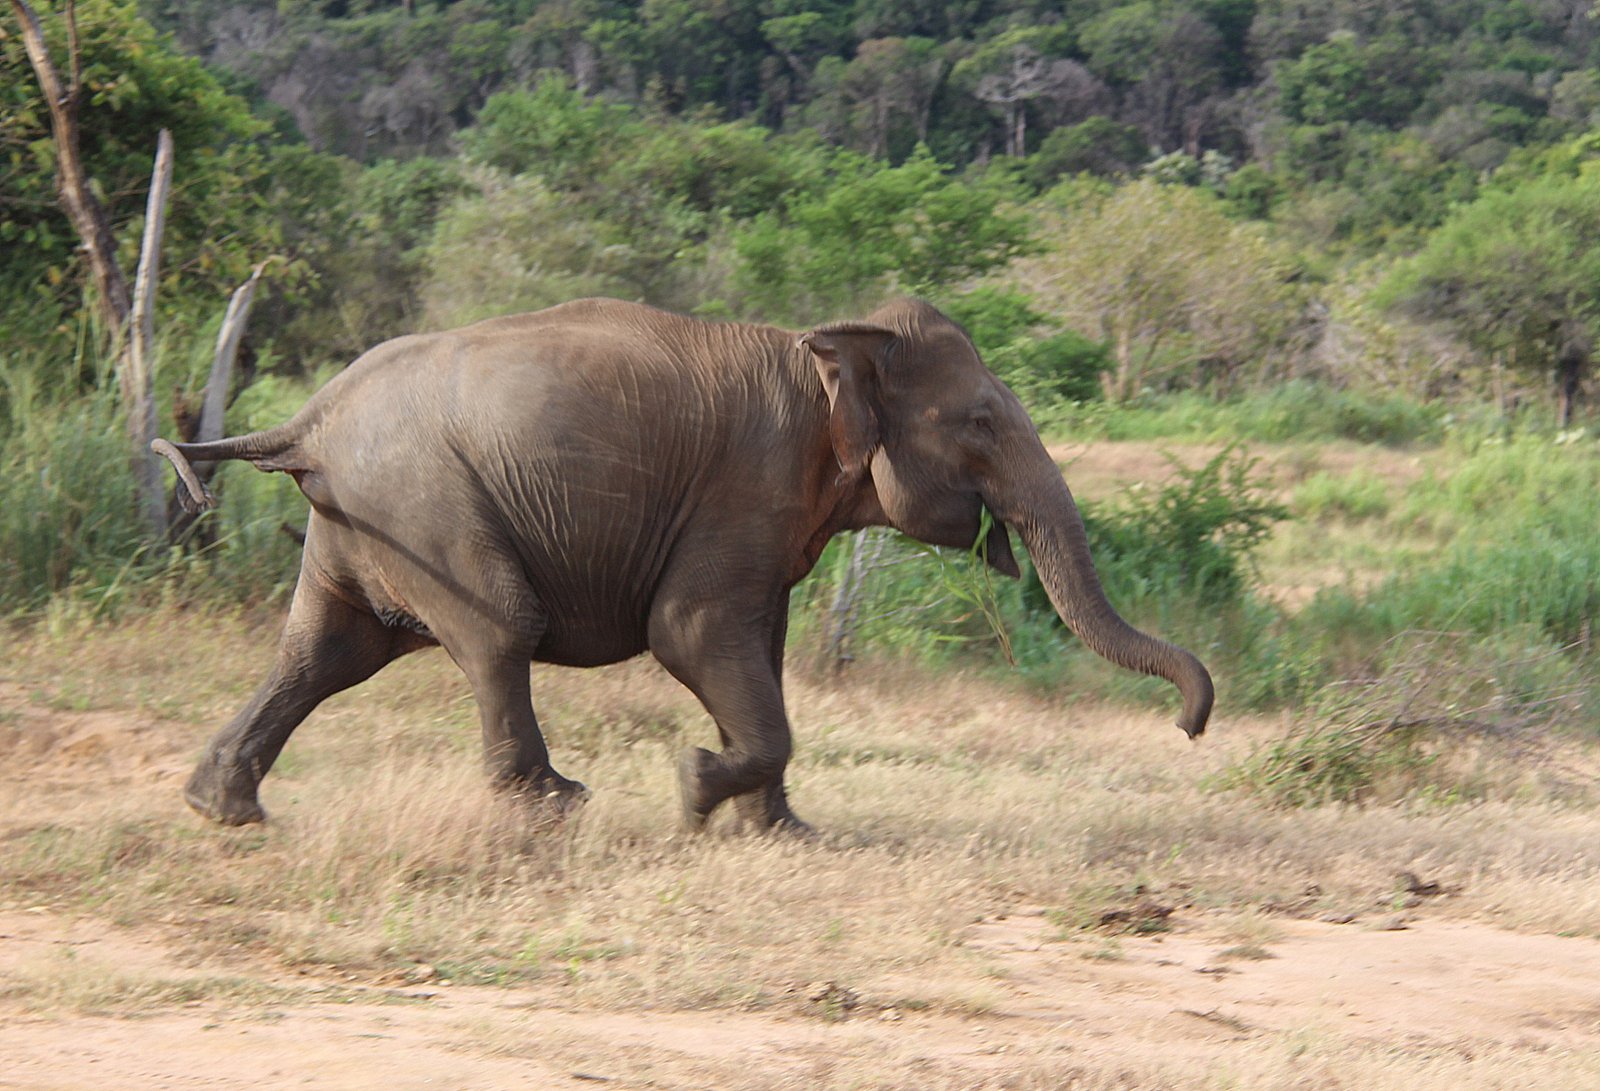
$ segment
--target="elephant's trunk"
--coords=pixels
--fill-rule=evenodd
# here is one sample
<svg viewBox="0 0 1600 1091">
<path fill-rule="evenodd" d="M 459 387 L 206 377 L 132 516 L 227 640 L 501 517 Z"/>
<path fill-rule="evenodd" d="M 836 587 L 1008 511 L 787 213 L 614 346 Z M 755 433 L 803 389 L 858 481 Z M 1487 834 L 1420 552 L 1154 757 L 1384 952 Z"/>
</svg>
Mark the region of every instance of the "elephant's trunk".
<svg viewBox="0 0 1600 1091">
<path fill-rule="evenodd" d="M 1197 658 L 1186 650 L 1149 635 L 1128 624 L 1109 603 L 1092 563 L 1084 523 L 1060 472 L 1036 439 L 1037 455 L 1031 452 L 1022 460 L 1030 466 L 1021 495 L 1027 499 L 1019 504 L 990 503 L 991 508 L 1019 533 L 1054 608 L 1068 627 L 1095 653 L 1122 667 L 1167 679 L 1181 691 L 1184 707 L 1177 725 L 1191 738 L 1203 734 L 1213 705 L 1214 691 L 1211 677 Z"/>
</svg>

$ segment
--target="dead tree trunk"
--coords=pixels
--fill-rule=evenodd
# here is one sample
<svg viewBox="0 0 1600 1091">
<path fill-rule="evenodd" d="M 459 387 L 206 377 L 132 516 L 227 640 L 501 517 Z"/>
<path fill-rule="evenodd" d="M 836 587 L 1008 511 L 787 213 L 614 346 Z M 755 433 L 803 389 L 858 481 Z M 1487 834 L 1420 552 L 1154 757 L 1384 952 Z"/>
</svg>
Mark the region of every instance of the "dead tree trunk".
<svg viewBox="0 0 1600 1091">
<path fill-rule="evenodd" d="M 147 204 L 146 220 L 135 281 L 127 342 L 119 368 L 120 395 L 125 408 L 139 507 L 153 540 L 164 537 L 167 529 L 166 509 L 159 458 L 149 449 L 158 432 L 153 379 L 154 352 L 153 307 L 158 277 L 166 209 L 172 171 L 173 145 L 169 131 L 160 131 Z"/>
<path fill-rule="evenodd" d="M 204 392 L 196 442 L 210 442 L 222 438 L 224 411 L 239 346 L 253 301 L 253 296 L 267 262 L 262 261 L 255 266 L 249 279 L 234 292 L 228 305 L 218 337 L 215 353 Z"/>
<path fill-rule="evenodd" d="M 224 431 L 224 415 L 239 347 L 253 301 L 253 297 L 268 260 L 255 265 L 250 278 L 232 293 L 219 331 L 213 360 L 201 401 L 201 407 L 193 434 L 184 438 L 194 442 L 210 442 L 222 438 Z M 189 513 L 176 503 L 168 503 L 167 510 L 170 536 L 175 540 L 185 539 L 199 514 Z M 209 482 L 218 464 L 212 462 L 198 462 L 193 468 L 203 482 Z M 200 542 L 209 543 L 209 536 L 202 532 Z"/>
<path fill-rule="evenodd" d="M 868 529 L 852 535 L 850 556 L 840 577 L 827 617 L 822 663 L 835 673 L 841 672 L 852 659 L 850 644 L 856 630 L 860 611 L 867 589 L 867 577 L 878 565 L 889 539 L 889 532 L 879 529 Z"/>
</svg>

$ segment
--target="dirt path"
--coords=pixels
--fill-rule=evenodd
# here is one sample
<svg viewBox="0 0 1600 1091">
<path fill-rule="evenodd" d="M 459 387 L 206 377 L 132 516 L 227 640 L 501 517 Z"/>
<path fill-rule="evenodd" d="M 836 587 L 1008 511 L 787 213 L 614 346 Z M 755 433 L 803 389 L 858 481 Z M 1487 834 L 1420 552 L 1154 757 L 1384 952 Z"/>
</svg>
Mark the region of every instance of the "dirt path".
<svg viewBox="0 0 1600 1091">
<path fill-rule="evenodd" d="M 741 1071 L 789 1077 L 802 1087 L 809 1074 L 853 1063 L 988 1076 L 1066 1056 L 1097 1068 L 1133 1061 L 1157 1041 L 1168 1058 L 1220 1064 L 1243 1042 L 1294 1033 L 1386 1042 L 1533 1051 L 1600 1051 L 1600 942 L 1510 933 L 1467 922 L 1419 919 L 1398 930 L 1307 921 L 1289 921 L 1265 960 L 1227 961 L 1194 934 L 1195 920 L 1177 920 L 1171 934 L 1124 939 L 1117 959 L 1085 959 L 1082 946 L 1051 941 L 1052 926 L 1040 915 L 1020 914 L 973 925 L 964 942 L 1002 967 L 991 1011 L 964 1019 L 904 1012 L 851 1012 L 837 1022 L 740 1012 L 597 1012 L 564 1009 L 535 991 L 451 986 L 398 987 L 312 979 L 260 966 L 227 972 L 277 998 L 195 1001 L 148 1015 L 26 1014 L 0 1006 L 0 1087 L 31 1089 L 261 1088 L 393 1089 L 397 1088 L 736 1087 Z M 154 935 L 26 911 L 0 914 L 0 978 L 42 958 L 69 957 L 177 980 L 204 974 Z"/>
<path fill-rule="evenodd" d="M 1052 458 L 1063 467 L 1069 485 L 1077 495 L 1091 499 L 1106 499 L 1135 484 L 1164 484 L 1176 474 L 1175 466 L 1190 470 L 1199 468 L 1225 448 L 1222 444 L 1192 444 L 1097 440 L 1081 442 L 1054 442 L 1047 447 Z M 1426 470 L 1422 458 L 1412 453 L 1367 445 L 1319 445 L 1313 450 L 1285 445 L 1251 444 L 1250 453 L 1260 460 L 1261 474 L 1276 485 L 1282 499 L 1287 499 L 1295 486 L 1318 471 L 1339 477 L 1361 474 L 1379 479 L 1397 491 L 1421 478 Z"/>
</svg>

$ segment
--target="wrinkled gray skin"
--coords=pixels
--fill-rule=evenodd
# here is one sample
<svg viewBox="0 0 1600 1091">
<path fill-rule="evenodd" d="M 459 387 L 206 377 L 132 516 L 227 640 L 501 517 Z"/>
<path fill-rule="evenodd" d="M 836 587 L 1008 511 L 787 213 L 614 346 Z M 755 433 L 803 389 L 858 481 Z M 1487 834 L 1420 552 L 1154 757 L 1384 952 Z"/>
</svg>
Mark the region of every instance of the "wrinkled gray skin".
<svg viewBox="0 0 1600 1091">
<path fill-rule="evenodd" d="M 1212 681 L 1194 655 L 1128 627 L 1102 595 L 1073 499 L 1017 398 L 985 367 L 964 331 L 923 302 L 897 301 L 860 322 L 835 323 L 801 333 L 757 325 L 711 324 L 616 300 L 581 300 L 533 314 L 490 320 L 457 331 L 399 338 L 372 349 L 319 391 L 291 421 L 272 430 L 206 444 L 155 444 L 188 481 L 188 501 L 211 502 L 187 464 L 237 458 L 292 475 L 312 505 L 300 577 L 272 672 L 245 709 L 211 741 L 185 792 L 199 813 L 229 825 L 263 820 L 257 787 L 296 727 L 317 704 L 415 649 L 440 644 L 468 676 L 479 706 L 487 768 L 496 782 L 564 808 L 588 793 L 553 768 L 530 700 L 529 661 L 595 667 L 649 651 L 707 707 L 721 734 L 722 752 L 690 748 L 679 765 L 684 812 L 693 827 L 729 798 L 750 825 L 802 827 L 785 798 L 783 775 L 793 746 L 780 686 L 789 593 L 837 531 L 887 524 L 936 546 L 970 547 L 987 507 L 997 524 L 986 539 L 989 565 L 1017 576 L 1005 528 L 1019 533 L 1061 618 L 1096 652 L 1121 666 L 1171 679 L 1185 698 L 1179 725 L 1191 738 L 1203 732 L 1213 701 Z"/>
</svg>

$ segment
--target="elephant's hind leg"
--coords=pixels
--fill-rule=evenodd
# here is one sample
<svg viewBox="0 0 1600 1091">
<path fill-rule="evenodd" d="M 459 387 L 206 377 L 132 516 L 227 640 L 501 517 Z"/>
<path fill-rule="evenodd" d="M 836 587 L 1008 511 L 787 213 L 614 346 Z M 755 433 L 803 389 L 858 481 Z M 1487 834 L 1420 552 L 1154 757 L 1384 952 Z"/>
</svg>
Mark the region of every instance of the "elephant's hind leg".
<svg viewBox="0 0 1600 1091">
<path fill-rule="evenodd" d="M 559 812 L 567 812 L 587 799 L 590 791 L 581 783 L 562 776 L 554 769 L 532 705 L 529 668 L 543 630 L 543 613 L 529 588 L 512 589 L 512 579 L 509 575 L 502 581 L 503 599 L 515 605 L 500 619 L 484 614 L 471 618 L 470 624 L 449 624 L 457 619 L 453 615 L 435 630 L 442 644 L 468 678 L 479 709 L 485 767 L 493 785 L 550 804 Z"/>
<path fill-rule="evenodd" d="M 396 657 L 426 643 L 407 632 L 388 628 L 376 617 L 335 597 L 315 581 L 304 578 L 298 584 L 272 671 L 245 708 L 212 739 L 185 788 L 185 799 L 195 811 L 222 824 L 237 825 L 263 821 L 266 815 L 258 800 L 258 786 L 299 724 L 324 699 L 365 680 Z"/>
</svg>

